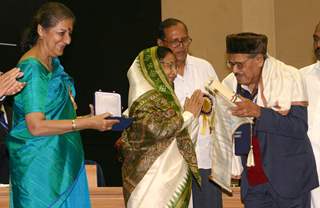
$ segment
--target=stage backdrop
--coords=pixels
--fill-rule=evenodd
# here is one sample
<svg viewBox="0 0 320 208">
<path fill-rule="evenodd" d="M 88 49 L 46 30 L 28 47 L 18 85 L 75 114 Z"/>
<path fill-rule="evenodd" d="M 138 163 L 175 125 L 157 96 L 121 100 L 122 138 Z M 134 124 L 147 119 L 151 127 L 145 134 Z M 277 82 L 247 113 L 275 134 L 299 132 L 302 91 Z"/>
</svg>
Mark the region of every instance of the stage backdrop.
<svg viewBox="0 0 320 208">
<path fill-rule="evenodd" d="M 126 75 L 128 69 L 136 56 L 142 49 L 156 44 L 156 37 L 158 25 L 161 20 L 161 0 L 109 1 L 92 1 L 67 0 L 60 1 L 72 9 L 76 16 L 76 22 L 72 36 L 72 44 L 65 49 L 65 54 L 60 58 L 66 71 L 74 78 L 77 92 L 78 115 L 89 113 L 89 109 L 88 105 L 93 102 L 93 96 L 95 91 L 99 90 L 120 93 L 122 97 L 122 104 L 124 111 L 127 106 L 128 83 Z M 121 134 L 112 132 L 110 133 L 104 133 L 88 130 L 81 132 L 84 146 L 86 159 L 97 161 L 102 167 L 106 181 L 108 186 L 121 186 L 121 164 L 117 159 L 117 154 L 114 148 L 114 143 Z M 0 7 L 0 42 L 16 44 L 19 42 L 20 34 L 31 19 L 33 13 L 45 0 L 28 0 L 24 1 L 16 0 L 1 0 Z M 0 46 L 0 70 L 4 71 L 16 64 L 20 56 L 18 48 L 11 46 Z"/>
</svg>

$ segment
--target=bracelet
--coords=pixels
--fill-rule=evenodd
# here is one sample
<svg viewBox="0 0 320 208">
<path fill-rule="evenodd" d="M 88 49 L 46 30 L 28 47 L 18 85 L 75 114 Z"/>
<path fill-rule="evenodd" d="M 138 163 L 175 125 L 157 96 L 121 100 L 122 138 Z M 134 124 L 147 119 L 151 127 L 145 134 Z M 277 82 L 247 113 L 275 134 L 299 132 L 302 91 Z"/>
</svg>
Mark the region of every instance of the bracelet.
<svg viewBox="0 0 320 208">
<path fill-rule="evenodd" d="M 77 130 L 77 126 L 74 118 L 72 121 L 72 130 L 75 131 Z"/>
</svg>

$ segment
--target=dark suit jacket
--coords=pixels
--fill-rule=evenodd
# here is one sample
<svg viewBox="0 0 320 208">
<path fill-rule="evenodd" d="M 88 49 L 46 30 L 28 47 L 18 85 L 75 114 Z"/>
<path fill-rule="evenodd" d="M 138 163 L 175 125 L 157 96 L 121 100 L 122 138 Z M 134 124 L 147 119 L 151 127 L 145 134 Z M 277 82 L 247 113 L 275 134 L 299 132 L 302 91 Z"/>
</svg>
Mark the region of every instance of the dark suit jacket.
<svg viewBox="0 0 320 208">
<path fill-rule="evenodd" d="M 308 124 L 307 119 L 307 108 L 300 106 L 292 106 L 287 116 L 283 116 L 271 109 L 267 108 L 262 108 L 260 118 L 257 119 L 254 127 L 254 131 L 259 140 L 260 149 L 263 167 L 264 171 L 268 178 L 269 182 L 276 192 L 282 197 L 294 198 L 300 196 L 301 193 L 306 193 L 319 186 L 318 178 L 314 156 L 310 141 L 307 135 Z M 241 180 L 241 187 L 242 197 L 245 197 L 248 189 L 247 172 L 245 167 Z M 246 157 L 243 157 L 243 162 L 245 165 Z"/>
<path fill-rule="evenodd" d="M 9 183 L 9 156 L 8 151 L 4 142 L 6 136 L 8 132 L 5 128 L 0 125 L 0 183 L 5 184 Z M 9 129 L 11 129 L 12 117 L 12 111 L 11 107 L 8 103 L 4 102 L 5 103 L 0 102 L 0 108 L 3 104 L 5 109 L 8 121 Z"/>
</svg>

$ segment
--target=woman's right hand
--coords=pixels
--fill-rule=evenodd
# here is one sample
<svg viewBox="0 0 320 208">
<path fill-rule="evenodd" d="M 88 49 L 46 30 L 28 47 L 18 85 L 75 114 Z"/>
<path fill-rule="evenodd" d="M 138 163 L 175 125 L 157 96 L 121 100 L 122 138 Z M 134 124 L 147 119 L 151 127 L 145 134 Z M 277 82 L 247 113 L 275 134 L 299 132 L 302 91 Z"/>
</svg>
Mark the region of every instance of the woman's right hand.
<svg viewBox="0 0 320 208">
<path fill-rule="evenodd" d="M 91 120 L 92 128 L 100 131 L 104 131 L 111 130 L 113 125 L 119 123 L 119 120 L 115 119 L 109 119 L 108 117 L 112 116 L 111 115 L 110 113 L 105 113 L 91 117 L 87 119 L 89 119 Z"/>
<path fill-rule="evenodd" d="M 192 98 L 189 98 L 187 97 L 184 104 L 184 110 L 187 111 L 191 112 L 194 116 L 194 117 L 198 117 L 202 107 L 204 99 L 203 98 L 203 92 L 202 94 L 201 90 L 195 90 L 191 97 Z"/>
<path fill-rule="evenodd" d="M 40 112 L 33 112 L 26 115 L 26 122 L 29 130 L 32 135 L 37 136 L 55 135 L 59 134 L 63 134 L 67 132 L 73 131 L 77 131 L 87 129 L 93 129 L 103 131 L 111 130 L 113 125 L 119 123 L 119 120 L 115 119 L 106 119 L 112 114 L 106 113 L 100 115 L 88 117 L 78 118 L 70 120 L 46 120 L 45 115 Z"/>
</svg>

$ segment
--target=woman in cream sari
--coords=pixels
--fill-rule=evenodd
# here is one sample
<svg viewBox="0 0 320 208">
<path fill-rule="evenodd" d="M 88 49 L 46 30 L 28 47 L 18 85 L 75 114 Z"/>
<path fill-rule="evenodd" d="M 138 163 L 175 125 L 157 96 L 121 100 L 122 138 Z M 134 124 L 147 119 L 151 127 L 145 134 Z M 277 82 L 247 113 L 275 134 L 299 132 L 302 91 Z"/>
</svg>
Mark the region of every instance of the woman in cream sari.
<svg viewBox="0 0 320 208">
<path fill-rule="evenodd" d="M 175 57 L 170 49 L 162 47 L 153 47 L 144 50 L 140 53 L 129 70 L 128 75 L 130 85 L 129 96 L 129 116 L 135 119 L 131 127 L 126 130 L 123 134 L 123 149 L 124 161 L 122 169 L 123 185 L 124 194 L 127 207 L 188 207 L 190 203 L 192 175 L 199 183 L 200 179 L 198 172 L 197 162 L 193 145 L 186 127 L 193 122 L 194 118 L 198 116 L 203 102 L 203 96 L 200 91 L 196 91 L 186 102 L 183 111 L 173 91 L 173 81 L 176 76 L 176 72 Z"/>
</svg>

